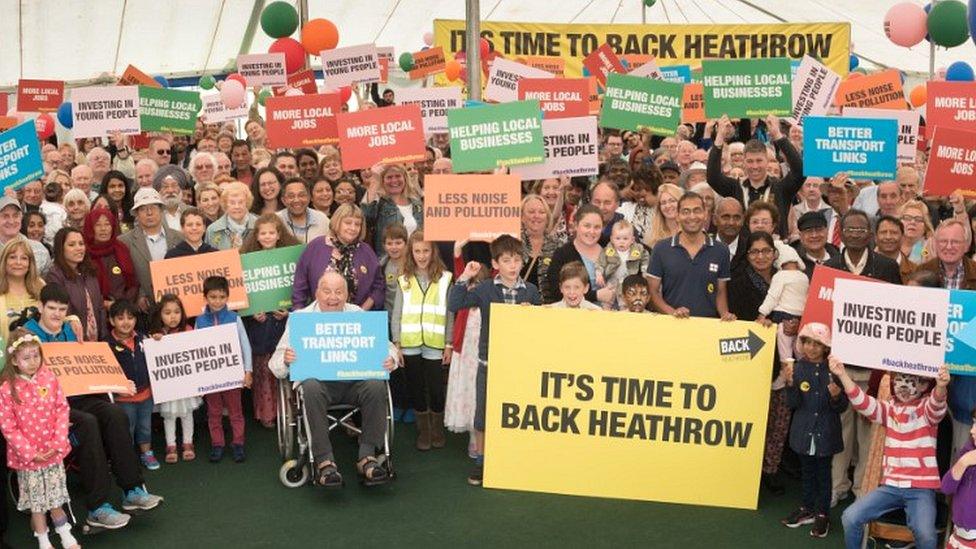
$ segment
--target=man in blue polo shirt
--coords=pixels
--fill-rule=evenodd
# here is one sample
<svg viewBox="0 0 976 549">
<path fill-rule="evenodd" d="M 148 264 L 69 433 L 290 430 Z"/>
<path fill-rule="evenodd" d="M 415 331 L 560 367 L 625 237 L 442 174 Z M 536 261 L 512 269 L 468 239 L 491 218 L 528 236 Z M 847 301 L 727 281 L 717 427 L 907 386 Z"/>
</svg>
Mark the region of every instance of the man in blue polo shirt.
<svg viewBox="0 0 976 549">
<path fill-rule="evenodd" d="M 727 283 L 730 278 L 730 256 L 727 246 L 704 232 L 706 210 L 703 198 L 697 193 L 687 192 L 678 200 L 678 222 L 681 230 L 672 238 L 659 241 L 653 248 L 649 270 L 651 301 L 659 312 L 681 318 L 690 316 L 720 318 L 724 320 L 735 320 L 735 316 L 728 311 L 727 300 Z"/>
</svg>

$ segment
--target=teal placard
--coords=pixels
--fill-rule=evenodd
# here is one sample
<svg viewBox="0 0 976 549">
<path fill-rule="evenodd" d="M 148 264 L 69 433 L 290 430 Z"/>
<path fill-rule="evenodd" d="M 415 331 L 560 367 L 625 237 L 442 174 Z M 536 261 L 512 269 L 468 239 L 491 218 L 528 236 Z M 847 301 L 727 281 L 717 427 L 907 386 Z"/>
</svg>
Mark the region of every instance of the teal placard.
<svg viewBox="0 0 976 549">
<path fill-rule="evenodd" d="M 608 74 L 606 90 L 602 104 L 599 123 L 602 127 L 636 131 L 646 129 L 655 135 L 670 136 L 674 135 L 681 119 L 684 84 L 642 77 L 614 74 Z"/>
<path fill-rule="evenodd" d="M 455 173 L 487 171 L 504 166 L 536 164 L 543 162 L 545 158 L 541 111 L 538 100 L 530 100 L 467 108 L 452 109 L 447 111 L 453 169 Z"/>
<path fill-rule="evenodd" d="M 768 59 L 712 60 L 702 60 L 702 79 L 704 86 L 705 117 L 713 119 L 726 115 L 731 118 L 756 118 L 768 115 L 787 116 L 792 113 L 792 70 L 789 58 Z"/>
</svg>

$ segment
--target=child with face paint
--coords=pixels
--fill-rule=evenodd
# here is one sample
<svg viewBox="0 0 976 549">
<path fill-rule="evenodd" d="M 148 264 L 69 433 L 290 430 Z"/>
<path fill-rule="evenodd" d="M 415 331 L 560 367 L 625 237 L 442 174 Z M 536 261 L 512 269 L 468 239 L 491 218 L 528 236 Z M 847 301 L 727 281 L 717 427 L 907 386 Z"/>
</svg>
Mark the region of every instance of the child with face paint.
<svg viewBox="0 0 976 549">
<path fill-rule="evenodd" d="M 941 490 L 946 496 L 952 496 L 952 510 L 953 530 L 946 544 L 947 548 L 976 548 L 976 407 L 971 411 L 971 417 L 974 421 L 971 425 L 968 439 L 962 447 L 956 462 L 942 479 Z"/>
<path fill-rule="evenodd" d="M 799 331 L 799 346 L 802 355 L 799 361 L 786 360 L 780 374 L 787 386 L 786 397 L 788 407 L 794 411 L 789 436 L 789 444 L 799 457 L 801 468 L 802 488 L 802 505 L 781 522 L 789 528 L 796 528 L 806 524 L 814 524 L 809 535 L 820 538 L 826 537 L 829 531 L 829 516 L 831 493 L 831 465 L 833 456 L 844 448 L 840 415 L 848 406 L 848 399 L 830 374 L 827 361 L 831 343 L 830 329 L 822 323 L 808 323 Z"/>
<path fill-rule="evenodd" d="M 644 276 L 639 274 L 625 276 L 621 286 L 622 311 L 640 313 L 645 313 L 649 312 L 646 308 L 650 298 L 650 294 L 648 282 Z"/>
<path fill-rule="evenodd" d="M 934 380 L 900 372 L 892 374 L 892 401 L 880 401 L 868 395 L 853 382 L 840 361 L 831 355 L 829 359 L 830 370 L 841 382 L 853 408 L 873 422 L 886 426 L 881 486 L 860 497 L 842 515 L 847 549 L 861 547 L 864 525 L 895 509 L 904 508 L 907 516 L 907 521 L 919 549 L 935 549 L 937 541 L 935 494 L 941 485 L 936 458 L 936 442 L 938 425 L 945 416 L 947 409 L 947 388 L 950 376 L 944 364 Z M 926 393 L 934 383 L 934 388 L 930 393 Z"/>
</svg>

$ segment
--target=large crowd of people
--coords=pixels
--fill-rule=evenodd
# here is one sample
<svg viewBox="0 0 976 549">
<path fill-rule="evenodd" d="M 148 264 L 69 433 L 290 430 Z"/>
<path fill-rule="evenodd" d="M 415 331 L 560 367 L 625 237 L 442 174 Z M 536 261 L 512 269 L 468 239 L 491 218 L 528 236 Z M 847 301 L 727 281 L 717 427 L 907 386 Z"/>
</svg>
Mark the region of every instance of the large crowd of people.
<svg viewBox="0 0 976 549">
<path fill-rule="evenodd" d="M 503 236 L 491 242 L 432 242 L 424 238 L 423 192 L 428 174 L 451 173 L 451 149 L 445 134 L 431 136 L 424 161 L 345 172 L 336 146 L 293 150 L 267 148 L 264 123 L 254 111 L 246 123 L 198 124 L 193 135 L 152 134 L 146 148 L 134 148 L 127 136 L 43 143 L 45 175 L 0 199 L 0 330 L 7 362 L 0 377 L 0 426 L 7 448 L 3 466 L 16 470 L 21 492 L 17 507 L 30 513 L 40 548 L 49 547 L 46 512 L 66 547 L 76 544 L 61 505 L 68 501 L 63 460 L 70 452 L 82 486 L 83 521 L 108 530 L 127 525 L 127 510 L 156 508 L 162 498 L 147 491 L 151 471 L 196 458 L 193 411 L 206 406 L 210 462 L 246 460 L 246 414 L 268 429 L 276 424 L 277 380 L 285 380 L 296 357 L 288 342 L 288 309 L 242 317 L 227 309 L 228 281 L 218 276 L 204 282 L 206 309 L 186 311 L 178 298 L 154 293 L 150 262 L 229 249 L 247 252 L 305 244 L 294 274 L 292 311 L 388 310 L 391 339 L 386 361 L 396 419 L 417 422 L 416 450 L 444 448 L 447 431 L 467 433 L 474 467 L 468 481 L 478 486 L 483 474 L 490 303 L 504 303 L 777 323 L 777 339 L 762 474 L 763 490 L 783 495 L 783 471 L 802 477 L 802 503 L 783 523 L 791 527 L 812 524 L 811 536 L 827 536 L 831 507 L 853 495 L 857 499 L 842 514 L 848 547 L 859 546 L 864 524 L 894 507 L 905 507 L 918 547 L 935 547 L 935 491 L 954 495 L 955 547 L 976 547 L 975 486 L 976 378 L 941 374 L 933 379 L 894 373 L 879 398 L 880 371 L 839 363 L 830 353 L 830 326 L 799 323 L 814 267 L 822 265 L 891 283 L 976 290 L 972 208 L 958 192 L 947 199 L 919 195 L 927 157 L 924 149 L 890 181 L 856 180 L 841 172 L 828 180 L 803 176 L 802 128 L 775 117 L 680 126 L 676 138 L 603 128 L 600 138 L 600 176 L 523 181 L 521 237 Z M 244 410 L 241 388 L 154 406 L 142 345 L 143 340 L 221 324 L 237 324 L 253 410 Z M 359 404 L 363 412 L 356 471 L 367 484 L 383 484 L 392 476 L 375 456 L 385 429 L 386 388 L 378 381 L 334 382 L 307 380 L 301 383 L 313 445 L 315 484 L 336 488 L 345 482 L 333 454 L 325 411 L 333 403 Z M 108 341 L 132 385 L 126 394 L 64 397 L 55 378 L 41 363 L 41 342 Z M 864 484 L 873 421 L 887 426 L 881 487 Z M 152 414 L 162 415 L 165 445 L 162 461 L 153 453 Z M 945 451 L 961 457 L 940 477 L 935 454 Z M 109 501 L 113 479 L 123 492 L 121 511 Z M 225 408 L 233 431 L 228 445 L 222 423 Z M 939 436 L 937 427 L 944 418 L 952 434 Z"/>
</svg>

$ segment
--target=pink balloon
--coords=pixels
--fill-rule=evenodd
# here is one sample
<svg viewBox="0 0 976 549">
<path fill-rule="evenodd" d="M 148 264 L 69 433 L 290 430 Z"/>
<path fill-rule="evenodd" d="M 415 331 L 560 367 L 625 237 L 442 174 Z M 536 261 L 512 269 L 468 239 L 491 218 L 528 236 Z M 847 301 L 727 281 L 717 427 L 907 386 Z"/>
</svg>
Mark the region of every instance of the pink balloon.
<svg viewBox="0 0 976 549">
<path fill-rule="evenodd" d="M 928 32 L 927 27 L 927 15 L 922 7 L 910 2 L 902 2 L 891 7 L 886 14 L 884 20 L 884 29 L 888 38 L 897 45 L 911 47 L 920 43 L 925 37 Z"/>
<path fill-rule="evenodd" d="M 423 38 L 424 44 L 427 46 L 432 46 L 434 41 L 434 37 L 433 33 L 428 31 L 424 33 Z"/>
<path fill-rule="evenodd" d="M 303 91 L 301 89 L 295 88 L 289 88 L 284 92 L 284 96 L 299 96 L 304 95 Z"/>
<path fill-rule="evenodd" d="M 238 108 L 244 105 L 246 96 L 244 87 L 238 80 L 225 80 L 220 92 L 221 100 L 225 107 L 231 109 Z"/>
</svg>

